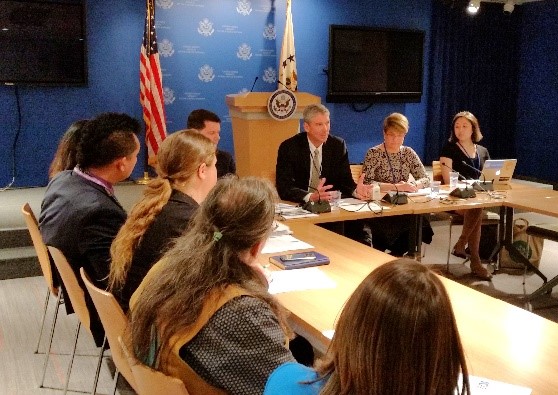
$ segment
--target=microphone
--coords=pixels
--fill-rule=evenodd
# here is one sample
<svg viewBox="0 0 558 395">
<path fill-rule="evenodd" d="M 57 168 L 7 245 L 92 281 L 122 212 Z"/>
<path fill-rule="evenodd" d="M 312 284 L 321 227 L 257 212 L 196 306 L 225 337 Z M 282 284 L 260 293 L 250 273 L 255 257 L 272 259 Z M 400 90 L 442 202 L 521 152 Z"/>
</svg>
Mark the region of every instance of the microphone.
<svg viewBox="0 0 558 395">
<path fill-rule="evenodd" d="M 461 188 L 457 187 L 452 191 L 451 191 L 449 195 L 454 197 L 463 198 L 463 199 L 476 197 L 476 194 L 474 189 L 473 188 L 469 189 L 467 183 L 465 183 L 465 188 Z M 460 177 L 464 180 L 468 180 L 462 175 L 456 171 L 452 168 L 441 162 L 441 165 L 445 167 L 458 174 L 458 178 Z"/>
<path fill-rule="evenodd" d="M 485 177 L 483 173 L 478 169 L 470 165 L 465 161 L 462 161 L 462 164 L 474 170 L 480 174 L 483 178 L 482 185 L 477 182 L 473 183 L 473 188 L 478 191 L 493 191 L 493 183 L 491 182 L 487 182 Z"/>
<path fill-rule="evenodd" d="M 290 90 L 288 87 L 279 80 L 277 80 L 277 83 L 284 87 L 285 89 Z"/>
<path fill-rule="evenodd" d="M 382 201 L 395 205 L 400 205 L 409 203 L 408 202 L 408 195 L 404 192 L 399 192 L 399 191 L 395 183 L 393 184 L 396 190 L 395 192 L 391 191 L 389 191 L 383 196 Z"/>
<path fill-rule="evenodd" d="M 319 193 L 318 194 L 318 200 L 317 202 L 309 201 L 305 203 L 302 207 L 303 209 L 315 214 L 331 212 L 331 207 L 330 203 L 326 200 L 321 200 L 321 197 Z M 308 189 L 318 192 L 317 189 L 310 186 L 308 186 Z"/>
<path fill-rule="evenodd" d="M 256 83 L 259 77 L 257 75 L 254 80 L 253 84 L 250 90 L 250 93 L 252 93 Z"/>
</svg>

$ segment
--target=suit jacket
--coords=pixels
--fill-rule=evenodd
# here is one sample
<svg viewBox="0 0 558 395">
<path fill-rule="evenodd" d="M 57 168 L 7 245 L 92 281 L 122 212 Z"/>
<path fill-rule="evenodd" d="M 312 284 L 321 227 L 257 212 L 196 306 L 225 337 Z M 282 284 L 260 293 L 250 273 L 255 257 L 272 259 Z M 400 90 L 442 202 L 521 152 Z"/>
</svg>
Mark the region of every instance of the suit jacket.
<svg viewBox="0 0 558 395">
<path fill-rule="evenodd" d="M 199 206 L 197 202 L 189 196 L 177 190 L 173 190 L 169 200 L 145 232 L 138 247 L 134 251 L 131 264 L 126 279 L 125 283 L 121 290 L 114 293 L 125 312 L 129 309 L 129 301 L 132 295 L 141 283 L 152 266 L 160 259 L 164 252 L 172 246 L 174 239 L 182 235 L 188 226 L 192 217 Z"/>
<path fill-rule="evenodd" d="M 310 192 L 308 187 L 311 167 L 309 143 L 306 132 L 302 132 L 282 142 L 279 148 L 276 167 L 276 186 L 281 199 L 296 202 L 303 202 L 304 197 Z M 322 148 L 322 170 L 321 177 L 326 177 L 326 184 L 333 185 L 333 190 L 340 190 L 345 198 L 351 196 L 356 187 L 351 174 L 347 148 L 344 140 L 330 134 Z"/>
<path fill-rule="evenodd" d="M 120 228 L 126 220 L 127 214 L 114 196 L 109 195 L 103 187 L 92 182 L 69 170 L 61 173 L 49 183 L 42 203 L 39 226 L 45 244 L 59 248 L 67 259 L 84 291 L 91 318 L 91 329 L 97 342 L 102 342 L 104 333 L 93 304 L 79 274 L 79 268 L 83 267 L 96 286 L 102 289 L 106 289 L 108 275 L 110 267 L 110 247 L 113 240 Z M 65 300 L 68 312 L 73 312 L 69 300 Z"/>
<path fill-rule="evenodd" d="M 217 169 L 217 173 L 218 179 L 228 174 L 236 174 L 236 167 L 235 162 L 231 154 L 225 151 L 217 149 L 216 152 L 217 163 L 216 164 Z"/>
</svg>

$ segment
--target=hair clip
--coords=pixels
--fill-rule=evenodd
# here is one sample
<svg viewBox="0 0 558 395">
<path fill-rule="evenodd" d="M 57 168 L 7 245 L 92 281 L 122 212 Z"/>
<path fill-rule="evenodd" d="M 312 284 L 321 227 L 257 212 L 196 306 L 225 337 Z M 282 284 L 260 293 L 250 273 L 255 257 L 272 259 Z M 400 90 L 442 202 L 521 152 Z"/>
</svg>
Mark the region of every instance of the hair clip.
<svg viewBox="0 0 558 395">
<path fill-rule="evenodd" d="M 213 236 L 213 240 L 217 242 L 221 239 L 223 235 L 222 234 L 222 233 L 218 231 L 214 231 Z"/>
</svg>

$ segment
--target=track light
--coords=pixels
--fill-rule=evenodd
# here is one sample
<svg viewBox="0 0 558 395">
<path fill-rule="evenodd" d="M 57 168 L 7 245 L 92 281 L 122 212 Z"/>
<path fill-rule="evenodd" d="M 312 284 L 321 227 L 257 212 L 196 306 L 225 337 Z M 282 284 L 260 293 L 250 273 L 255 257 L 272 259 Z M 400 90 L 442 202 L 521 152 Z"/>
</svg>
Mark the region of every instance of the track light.
<svg viewBox="0 0 558 395">
<path fill-rule="evenodd" d="M 478 11 L 480 7 L 480 0 L 471 0 L 468 5 L 467 8 L 467 12 L 472 15 L 476 14 Z"/>
<path fill-rule="evenodd" d="M 515 5 L 513 0 L 508 0 L 504 5 L 503 10 L 504 14 L 508 15 L 512 13 Z"/>
</svg>

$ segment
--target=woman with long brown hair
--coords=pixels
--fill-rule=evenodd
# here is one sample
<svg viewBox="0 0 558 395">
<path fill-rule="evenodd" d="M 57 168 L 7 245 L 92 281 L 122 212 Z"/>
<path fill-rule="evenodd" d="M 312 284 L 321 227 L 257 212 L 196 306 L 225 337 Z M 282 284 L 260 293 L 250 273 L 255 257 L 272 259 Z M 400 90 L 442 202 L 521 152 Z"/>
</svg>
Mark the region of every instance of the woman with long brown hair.
<svg viewBox="0 0 558 395">
<path fill-rule="evenodd" d="M 169 375 L 182 379 L 191 395 L 224 393 L 243 394 L 261 394 L 268 376 L 280 364 L 294 360 L 286 344 L 288 331 L 279 304 L 267 291 L 268 284 L 257 261 L 260 251 L 271 231 L 277 193 L 268 181 L 252 178 L 224 178 L 219 180 L 196 214 L 189 229 L 150 271 L 132 298 L 130 305 L 130 322 L 129 345 L 140 361 Z"/>
<path fill-rule="evenodd" d="M 446 395 L 470 393 L 466 362 L 449 297 L 440 279 L 427 267 L 409 259 L 397 259 L 379 267 L 366 277 L 348 300 L 339 318 L 332 341 L 324 358 L 317 363 L 315 371 L 294 363 L 284 364 L 271 375 L 266 387 L 265 395 L 281 394 L 360 395 Z M 463 377 L 460 383 L 460 373 Z"/>
<path fill-rule="evenodd" d="M 129 299 L 148 271 L 169 247 L 174 239 L 183 233 L 194 213 L 217 181 L 215 147 L 211 141 L 195 130 L 189 129 L 170 134 L 160 145 L 158 153 L 158 176 L 149 182 L 140 201 L 132 209 L 125 223 L 118 233 L 111 247 L 111 265 L 109 279 L 109 289 L 119 301 L 125 311 L 127 311 Z"/>
</svg>

